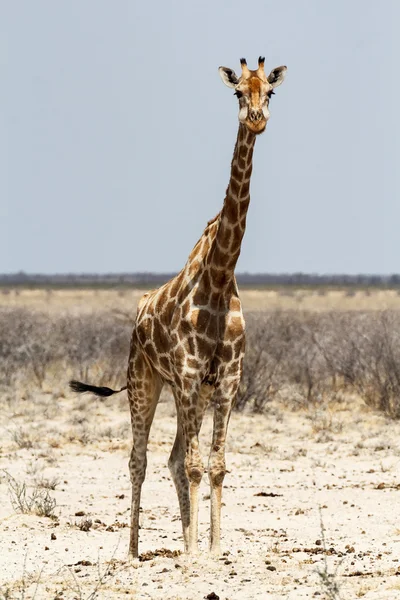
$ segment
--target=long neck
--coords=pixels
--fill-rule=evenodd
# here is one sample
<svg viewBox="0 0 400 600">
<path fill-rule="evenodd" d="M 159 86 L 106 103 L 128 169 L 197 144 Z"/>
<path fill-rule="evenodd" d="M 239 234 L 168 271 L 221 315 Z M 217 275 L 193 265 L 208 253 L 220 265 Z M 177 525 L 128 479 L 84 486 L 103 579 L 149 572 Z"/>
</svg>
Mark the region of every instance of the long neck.
<svg viewBox="0 0 400 600">
<path fill-rule="evenodd" d="M 230 179 L 219 221 L 217 233 L 209 257 L 210 274 L 213 281 L 217 286 L 224 286 L 233 278 L 234 272 L 240 253 L 242 240 L 245 230 L 247 212 L 250 200 L 249 188 L 252 169 L 252 162 L 253 150 L 256 136 L 247 129 L 244 125 L 240 123 L 232 162 Z"/>
</svg>

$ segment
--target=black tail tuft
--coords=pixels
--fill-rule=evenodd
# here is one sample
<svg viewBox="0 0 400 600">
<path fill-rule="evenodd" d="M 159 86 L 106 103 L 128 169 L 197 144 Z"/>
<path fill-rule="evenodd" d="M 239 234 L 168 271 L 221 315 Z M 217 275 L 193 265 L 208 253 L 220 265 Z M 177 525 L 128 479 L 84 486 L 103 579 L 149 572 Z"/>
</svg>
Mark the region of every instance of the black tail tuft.
<svg viewBox="0 0 400 600">
<path fill-rule="evenodd" d="M 106 387 L 100 387 L 94 386 L 74 380 L 69 381 L 69 386 L 72 391 L 79 393 L 91 392 L 96 395 L 100 397 L 107 397 L 120 392 L 128 388 L 125 386 L 118 390 L 114 390 L 110 388 Z"/>
</svg>

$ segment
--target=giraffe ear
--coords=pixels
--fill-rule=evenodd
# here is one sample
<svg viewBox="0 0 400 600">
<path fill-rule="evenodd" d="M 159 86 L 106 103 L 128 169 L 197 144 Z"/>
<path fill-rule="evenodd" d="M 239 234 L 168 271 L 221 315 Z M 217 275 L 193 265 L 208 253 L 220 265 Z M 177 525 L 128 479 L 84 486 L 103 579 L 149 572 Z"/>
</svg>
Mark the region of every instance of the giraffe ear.
<svg viewBox="0 0 400 600">
<path fill-rule="evenodd" d="M 283 81 L 284 80 L 287 68 L 286 66 L 281 66 L 272 70 L 268 77 L 267 78 L 268 82 L 272 85 L 273 88 L 278 87 Z"/>
<path fill-rule="evenodd" d="M 219 67 L 219 73 L 223 82 L 229 87 L 233 88 L 238 84 L 239 80 L 237 76 L 233 70 L 229 68 L 223 67 Z"/>
</svg>

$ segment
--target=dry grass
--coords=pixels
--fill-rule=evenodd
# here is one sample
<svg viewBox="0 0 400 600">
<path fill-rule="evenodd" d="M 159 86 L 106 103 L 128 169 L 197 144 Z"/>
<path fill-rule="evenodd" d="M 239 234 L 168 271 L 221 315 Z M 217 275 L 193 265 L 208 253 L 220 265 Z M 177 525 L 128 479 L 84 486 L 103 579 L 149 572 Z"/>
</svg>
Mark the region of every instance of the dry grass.
<svg viewBox="0 0 400 600">
<path fill-rule="evenodd" d="M 258 290 L 246 289 L 240 290 L 241 300 L 245 311 L 285 310 L 298 310 L 320 312 L 335 310 L 351 311 L 388 310 L 400 310 L 400 295 L 397 290 L 366 289 L 362 290 L 330 289 L 322 287 L 318 289 L 303 289 L 289 288 Z M 100 289 L 96 290 L 82 289 L 48 290 L 38 289 L 2 289 L 0 293 L 0 307 L 26 308 L 53 313 L 68 313 L 79 314 L 112 310 L 120 312 L 121 316 L 128 315 L 134 317 L 137 304 L 145 290 L 131 289 Z"/>
</svg>

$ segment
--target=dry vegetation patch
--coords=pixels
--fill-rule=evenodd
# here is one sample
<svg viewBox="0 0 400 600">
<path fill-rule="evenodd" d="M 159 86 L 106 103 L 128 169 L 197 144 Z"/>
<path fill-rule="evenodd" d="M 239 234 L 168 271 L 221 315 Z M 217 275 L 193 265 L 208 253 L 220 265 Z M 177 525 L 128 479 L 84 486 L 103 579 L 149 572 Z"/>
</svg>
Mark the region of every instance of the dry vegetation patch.
<svg viewBox="0 0 400 600">
<path fill-rule="evenodd" d="M 250 407 L 259 412 L 274 398 L 278 396 L 289 403 L 302 405 L 341 401 L 343 394 L 356 393 L 370 406 L 380 410 L 393 419 L 400 417 L 400 314 L 394 311 L 354 312 L 329 312 L 319 313 L 283 311 L 247 313 L 247 349 L 242 383 L 236 406 L 239 410 Z M 55 401 L 44 407 L 50 419 L 57 403 L 57 395 L 65 393 L 69 376 L 111 385 L 120 385 L 126 377 L 126 366 L 132 325 L 129 319 L 122 319 L 113 311 L 96 314 L 63 315 L 48 314 L 20 308 L 1 308 L 0 313 L 0 385 L 12 409 L 14 390 L 28 397 L 33 387 L 54 393 Z M 36 442 L 31 433 L 17 427 L 12 434 L 18 447 L 32 448 Z M 79 429 L 73 435 L 87 443 L 86 415 L 75 414 L 70 418 Z M 106 426 L 102 435 L 107 436 Z"/>
</svg>

